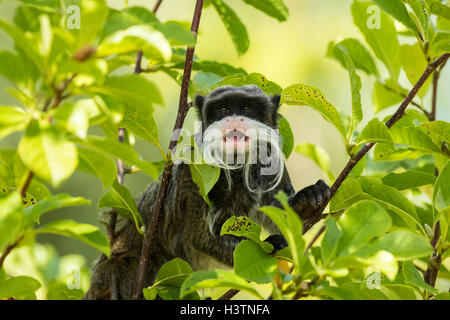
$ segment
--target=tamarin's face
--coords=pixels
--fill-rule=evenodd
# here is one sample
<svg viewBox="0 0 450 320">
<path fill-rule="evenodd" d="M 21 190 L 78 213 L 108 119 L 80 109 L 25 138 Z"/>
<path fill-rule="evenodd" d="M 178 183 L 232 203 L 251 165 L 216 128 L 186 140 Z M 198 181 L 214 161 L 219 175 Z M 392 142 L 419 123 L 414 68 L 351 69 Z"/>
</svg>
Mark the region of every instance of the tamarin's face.
<svg viewBox="0 0 450 320">
<path fill-rule="evenodd" d="M 278 180 L 282 172 L 284 160 L 280 145 L 279 136 L 277 128 L 277 114 L 280 98 L 279 94 L 271 97 L 263 92 L 259 87 L 251 85 L 241 87 L 225 86 L 214 89 L 208 96 L 196 96 L 195 101 L 202 124 L 203 136 L 202 152 L 205 162 L 227 169 L 236 169 L 259 163 L 270 169 L 266 173 L 262 172 L 263 175 L 275 175 Z"/>
<path fill-rule="evenodd" d="M 248 147 L 252 133 L 251 130 L 255 130 L 267 126 L 273 129 L 277 129 L 277 114 L 280 96 L 278 95 L 271 97 L 266 94 L 259 88 L 253 85 L 239 87 L 225 86 L 217 88 L 205 97 L 197 95 L 195 101 L 198 108 L 198 112 L 203 125 L 203 131 L 212 126 L 222 133 L 223 144 L 228 148 L 238 149 L 244 146 Z"/>
</svg>

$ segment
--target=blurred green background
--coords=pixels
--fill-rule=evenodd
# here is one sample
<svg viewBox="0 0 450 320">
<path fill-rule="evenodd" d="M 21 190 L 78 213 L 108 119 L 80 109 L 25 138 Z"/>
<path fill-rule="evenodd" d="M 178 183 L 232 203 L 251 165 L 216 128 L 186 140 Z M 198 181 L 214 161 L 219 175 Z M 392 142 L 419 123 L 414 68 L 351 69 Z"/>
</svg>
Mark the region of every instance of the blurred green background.
<svg viewBox="0 0 450 320">
<path fill-rule="evenodd" d="M 350 86 L 347 71 L 340 66 L 336 62 L 325 57 L 327 46 L 330 41 L 351 37 L 363 39 L 358 30 L 353 24 L 350 9 L 351 0 L 285 0 L 291 14 L 287 22 L 281 23 L 259 12 L 239 0 L 228 0 L 229 5 L 234 9 L 247 28 L 250 40 L 250 50 L 240 57 L 234 48 L 231 40 L 216 12 L 211 8 L 205 9 L 202 15 L 196 55 L 204 59 L 226 62 L 234 66 L 243 68 L 249 72 L 259 72 L 283 87 L 296 83 L 305 83 L 319 88 L 336 108 L 349 114 L 351 106 Z M 281 113 L 289 120 L 295 135 L 295 143 L 310 142 L 322 146 L 331 156 L 331 172 L 338 174 L 344 166 L 347 160 L 343 143 L 336 130 L 317 113 L 306 107 L 281 106 Z M 103 191 L 99 179 L 81 172 L 77 172 L 60 187 L 59 192 L 66 192 L 74 196 L 82 196 L 92 200 L 92 206 L 66 209 L 49 213 L 43 217 L 41 223 L 56 219 L 69 218 L 82 222 L 100 225 L 101 216 L 96 204 Z M 151 77 L 160 89 L 165 101 L 165 108 L 156 108 L 155 119 L 159 126 L 162 147 L 167 147 L 178 105 L 179 87 L 174 81 L 164 74 L 155 74 Z M 300 155 L 293 153 L 287 164 L 295 188 L 300 189 L 327 177 L 311 161 Z M 87 266 L 90 266 L 99 253 L 93 249 L 72 239 L 55 236 L 39 236 L 39 243 L 52 243 L 60 255 L 73 254 L 82 254 L 86 259 Z M 190 24 L 195 4 L 195 0 L 164 0 L 157 14 L 162 21 L 171 20 L 183 20 Z M 441 76 L 438 103 L 437 119 L 450 121 L 450 70 L 446 67 Z M 363 87 L 362 93 L 364 110 L 364 120 L 360 127 L 373 117 L 371 95 L 374 81 L 361 72 Z M 125 184 L 136 197 L 151 183 L 150 179 L 141 172 L 131 176 L 126 176 Z M 159 153 L 150 144 L 138 141 L 135 148 L 148 160 L 159 160 Z M 0 3 L 0 18 L 11 20 L 17 3 L 12 0 L 5 0 Z M 0 78 L 0 105 L 14 105 L 19 103 L 5 92 L 5 88 L 12 85 L 5 80 Z M 21 136 L 16 134 L 0 141 L 0 148 L 15 148 Z M 152 9 L 156 0 L 129 0 L 129 6 L 138 5 Z M 13 42 L 0 30 L 0 49 L 12 49 Z M 192 132 L 195 115 L 191 110 L 184 126 Z M 125 6 L 123 0 L 111 0 L 107 2 L 114 8 L 121 8 Z M 403 73 L 400 78 L 402 86 L 409 89 L 411 86 Z M 394 111 L 395 105 L 377 115 L 380 119 Z M 430 107 L 430 95 L 423 102 L 424 106 Z M 409 40 L 401 38 L 402 43 Z M 383 71 L 383 66 L 379 65 L 379 69 Z"/>
</svg>

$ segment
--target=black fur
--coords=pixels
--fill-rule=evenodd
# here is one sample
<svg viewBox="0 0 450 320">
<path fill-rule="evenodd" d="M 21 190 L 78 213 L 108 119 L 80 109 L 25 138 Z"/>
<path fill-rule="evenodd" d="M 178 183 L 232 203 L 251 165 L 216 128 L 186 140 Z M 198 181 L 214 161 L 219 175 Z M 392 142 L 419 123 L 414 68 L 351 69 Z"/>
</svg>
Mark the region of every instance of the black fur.
<svg viewBox="0 0 450 320">
<path fill-rule="evenodd" d="M 197 107 L 197 113 L 206 128 L 210 124 L 227 116 L 236 115 L 241 115 L 264 123 L 273 128 L 277 128 L 277 115 L 280 99 L 280 95 L 275 95 L 272 97 L 266 94 L 258 87 L 254 85 L 241 86 L 243 87 L 225 86 L 219 87 L 213 90 L 209 95 L 205 97 L 198 95 L 195 98 L 195 104 Z M 224 107 L 229 111 L 225 114 L 219 110 Z M 249 112 L 243 112 L 243 107 L 249 107 Z"/>
</svg>

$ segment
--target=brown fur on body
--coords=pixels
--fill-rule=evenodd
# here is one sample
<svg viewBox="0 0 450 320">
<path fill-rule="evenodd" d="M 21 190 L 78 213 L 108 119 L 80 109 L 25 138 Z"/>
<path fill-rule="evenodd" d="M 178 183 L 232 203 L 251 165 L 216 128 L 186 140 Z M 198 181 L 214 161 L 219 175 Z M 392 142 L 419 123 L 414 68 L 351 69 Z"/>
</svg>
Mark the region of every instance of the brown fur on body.
<svg viewBox="0 0 450 320">
<path fill-rule="evenodd" d="M 272 232 L 277 232 L 276 228 L 264 214 L 258 211 L 259 206 L 273 204 L 273 196 L 282 188 L 289 196 L 294 192 L 286 170 L 282 182 L 277 189 L 261 195 L 250 193 L 243 184 L 239 172 L 232 172 L 233 183 L 231 190 L 227 190 L 228 186 L 223 173 L 209 195 L 213 205 L 211 209 L 198 193 L 198 188 L 192 180 L 189 168 L 184 164 L 174 166 L 170 181 L 165 204 L 163 217 L 150 258 L 149 267 L 146 274 L 145 287 L 152 284 L 160 267 L 169 260 L 177 257 L 186 261 L 196 270 L 203 270 L 220 266 L 233 266 L 233 252 L 240 239 L 232 236 L 219 236 L 221 225 L 231 216 L 248 216 Z M 112 247 L 110 259 L 103 255 L 97 261 L 92 271 L 91 286 L 84 299 L 110 299 L 110 272 L 116 272 L 118 279 L 118 290 L 120 299 L 131 299 L 136 281 L 138 265 L 141 252 L 143 238 L 137 231 L 134 223 L 127 221 L 123 227 L 117 232 L 118 236 Z M 154 182 L 137 200 L 137 204 L 144 221 L 148 221 L 154 209 L 159 186 Z"/>
</svg>

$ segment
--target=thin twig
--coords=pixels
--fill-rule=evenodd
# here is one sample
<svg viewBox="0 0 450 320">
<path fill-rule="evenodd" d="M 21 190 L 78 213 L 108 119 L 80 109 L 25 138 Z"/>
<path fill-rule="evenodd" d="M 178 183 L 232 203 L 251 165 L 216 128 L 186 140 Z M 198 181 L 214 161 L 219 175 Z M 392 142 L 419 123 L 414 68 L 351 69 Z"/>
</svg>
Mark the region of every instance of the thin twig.
<svg viewBox="0 0 450 320">
<path fill-rule="evenodd" d="M 135 74 L 139 74 L 144 71 L 143 70 L 141 67 L 142 60 L 143 54 L 143 50 L 142 52 L 141 50 L 137 52 L 137 55 L 135 69 Z"/>
<path fill-rule="evenodd" d="M 411 105 L 415 106 L 416 107 L 420 110 L 428 117 L 430 117 L 431 113 L 426 110 L 423 106 L 418 103 L 414 101 L 411 101 Z M 398 91 L 391 87 L 386 84 L 382 85 L 389 91 L 390 91 L 400 96 L 401 97 L 406 98 L 407 95 L 403 93 Z"/>
<path fill-rule="evenodd" d="M 133 298 L 137 300 L 141 298 L 144 285 L 144 280 L 150 255 L 154 242 L 155 237 L 158 229 L 160 218 L 164 204 L 169 183 L 172 172 L 172 162 L 171 158 L 172 152 L 178 140 L 180 130 L 182 127 L 189 108 L 188 100 L 188 92 L 195 47 L 187 48 L 184 72 L 182 81 L 178 111 L 168 152 L 168 159 L 165 163 L 159 190 L 156 201 L 154 210 L 152 213 L 150 221 L 148 221 L 139 263 L 138 268 L 137 281 Z M 191 32 L 197 37 L 199 25 L 203 4 L 203 0 L 197 0 L 191 27 Z"/>
<path fill-rule="evenodd" d="M 446 60 L 434 73 L 433 78 L 433 83 L 432 88 L 433 86 L 432 93 L 432 110 L 430 114 L 429 119 L 431 121 L 435 121 L 436 119 L 437 99 L 437 95 L 438 83 L 441 71 L 447 62 Z"/>
<path fill-rule="evenodd" d="M 229 300 L 235 296 L 236 294 L 240 292 L 240 290 L 235 289 L 231 289 L 226 292 L 220 297 L 216 300 Z"/>
<path fill-rule="evenodd" d="M 4 251 L 0 257 L 0 269 L 1 269 L 7 256 L 11 253 L 11 251 L 19 245 L 22 240 L 23 240 L 24 236 L 22 235 L 12 244 L 7 246 Z"/>
<path fill-rule="evenodd" d="M 308 282 L 305 281 L 300 284 L 300 287 L 296 293 L 293 298 L 293 300 L 297 300 L 302 297 L 305 296 L 305 292 L 311 287 L 315 285 L 321 278 L 319 275 L 312 280 Z"/>
<path fill-rule="evenodd" d="M 154 7 L 152 11 L 154 12 L 152 13 L 156 13 L 158 10 L 160 6 L 163 1 L 164 0 L 158 0 Z"/>
<path fill-rule="evenodd" d="M 25 198 L 26 196 L 26 192 L 30 184 L 32 179 L 33 179 L 34 175 L 33 171 L 30 170 L 24 184 L 23 185 L 20 190 L 21 195 Z"/>
</svg>

